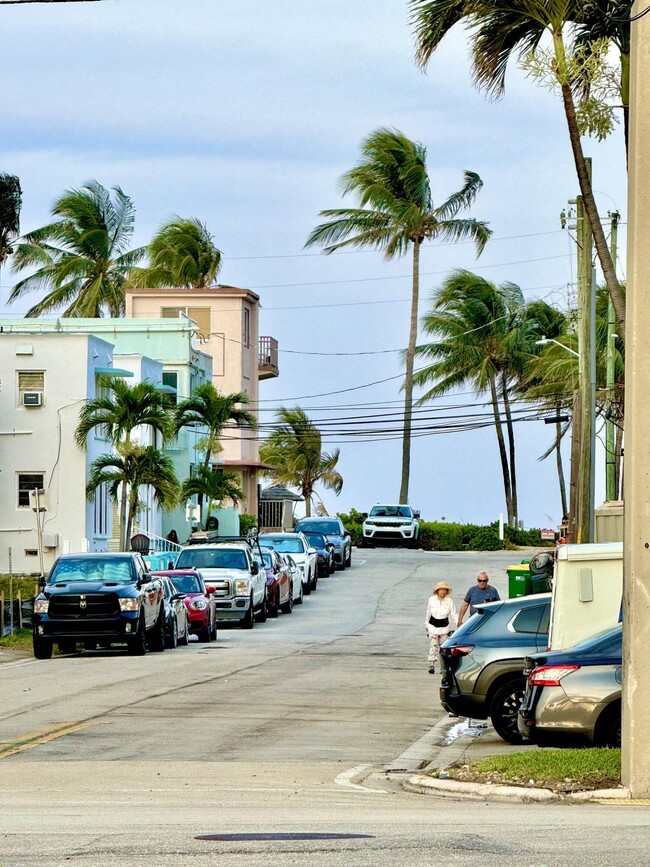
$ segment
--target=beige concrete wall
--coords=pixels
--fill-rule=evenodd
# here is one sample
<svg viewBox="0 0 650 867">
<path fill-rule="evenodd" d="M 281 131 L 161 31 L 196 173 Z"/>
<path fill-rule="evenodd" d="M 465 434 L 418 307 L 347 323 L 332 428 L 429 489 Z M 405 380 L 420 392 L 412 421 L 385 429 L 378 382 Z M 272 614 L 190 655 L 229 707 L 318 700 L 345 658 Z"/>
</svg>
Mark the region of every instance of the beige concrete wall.
<svg viewBox="0 0 650 867">
<path fill-rule="evenodd" d="M 650 417 L 650 360 L 648 356 L 648 336 L 650 332 L 650 246 L 647 241 L 650 231 L 650 16 L 645 15 L 632 24 L 632 54 L 630 108 L 626 352 L 625 487 L 623 691 L 623 738 L 622 767 L 623 783 L 629 786 L 633 798 L 650 798 L 650 744 L 647 736 L 650 707 L 650 658 L 646 650 L 650 645 L 650 450 L 648 446 L 648 421 Z M 645 3 L 635 2 L 633 13 L 643 12 Z"/>
</svg>

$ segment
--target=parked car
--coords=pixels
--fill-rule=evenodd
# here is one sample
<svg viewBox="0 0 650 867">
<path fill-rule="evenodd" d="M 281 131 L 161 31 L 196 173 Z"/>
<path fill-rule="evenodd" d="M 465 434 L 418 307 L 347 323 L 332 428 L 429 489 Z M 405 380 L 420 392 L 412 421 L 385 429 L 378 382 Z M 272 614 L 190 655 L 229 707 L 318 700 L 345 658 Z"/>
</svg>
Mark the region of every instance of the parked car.
<svg viewBox="0 0 650 867">
<path fill-rule="evenodd" d="M 204 577 L 215 589 L 214 595 L 218 619 L 236 622 L 244 629 L 252 629 L 255 622 L 264 623 L 267 617 L 266 590 L 266 574 L 254 560 L 250 541 L 229 541 L 192 545 L 182 549 L 177 560 L 177 568 L 190 567 L 199 570 Z"/>
<path fill-rule="evenodd" d="M 263 533 L 258 536 L 259 545 L 265 547 L 271 547 L 280 553 L 290 553 L 302 574 L 303 591 L 305 595 L 316 589 L 318 577 L 317 556 L 315 549 L 311 548 L 304 535 L 298 532 L 291 533 Z"/>
<path fill-rule="evenodd" d="M 319 576 L 329 576 L 335 571 L 334 546 L 322 533 L 310 532 L 303 533 L 309 545 L 316 550 L 317 556 L 318 572 Z"/>
<path fill-rule="evenodd" d="M 130 655 L 143 655 L 147 648 L 159 652 L 165 650 L 163 589 L 161 582 L 152 577 L 139 553 L 90 553 L 61 555 L 55 562 L 34 604 L 33 631 L 33 648 L 36 659 L 51 659 L 55 641 L 62 653 L 74 652 L 78 641 L 90 646 L 126 643 Z"/>
<path fill-rule="evenodd" d="M 285 613 L 291 613 L 293 608 L 292 585 L 292 579 L 288 565 L 274 549 L 263 547 L 259 549 L 253 548 L 253 555 L 261 570 L 265 571 L 266 579 L 266 600 L 268 617 L 277 618 L 281 610 Z"/>
<path fill-rule="evenodd" d="M 285 561 L 291 577 L 292 585 L 292 598 L 295 605 L 302 605 L 303 601 L 303 590 L 302 573 L 294 559 L 290 554 L 280 554 L 279 556 Z"/>
<path fill-rule="evenodd" d="M 210 585 L 206 586 L 203 576 L 195 569 L 182 569 L 182 568 L 158 573 L 171 579 L 176 590 L 186 596 L 183 600 L 188 616 L 189 634 L 196 634 L 200 642 L 208 642 L 217 639 L 217 628 L 215 588 Z"/>
<path fill-rule="evenodd" d="M 334 557 L 336 566 L 341 569 L 351 566 L 352 560 L 352 546 L 351 537 L 339 517 L 309 517 L 298 520 L 294 531 L 303 533 L 312 532 L 323 534 L 334 547 Z"/>
<path fill-rule="evenodd" d="M 401 543 L 410 547 L 416 547 L 419 534 L 419 521 L 420 513 L 415 511 L 407 504 L 376 504 L 371 509 L 362 526 L 362 546 L 366 547 L 379 543 Z"/>
<path fill-rule="evenodd" d="M 522 739 L 518 726 L 517 716 L 525 688 L 524 666 L 526 657 L 547 647 L 551 594 L 540 594 L 485 604 L 478 607 L 475 614 L 462 624 L 441 647 L 442 672 L 440 696 L 443 707 L 453 714 L 479 719 L 490 719 L 494 728 L 501 738 L 510 743 L 520 743 Z"/>
<path fill-rule="evenodd" d="M 519 713 L 519 728 L 523 737 L 541 746 L 570 746 L 587 744 L 597 746 L 621 746 L 621 736 L 622 629 L 620 625 L 567 650 L 535 654 L 526 659 L 526 667 L 529 672 L 526 691 Z"/>
<path fill-rule="evenodd" d="M 189 622 L 187 610 L 184 602 L 185 594 L 178 591 L 167 574 L 160 576 L 163 585 L 165 612 L 165 634 L 166 648 L 175 649 L 178 644 L 187 646 L 189 639 Z"/>
</svg>

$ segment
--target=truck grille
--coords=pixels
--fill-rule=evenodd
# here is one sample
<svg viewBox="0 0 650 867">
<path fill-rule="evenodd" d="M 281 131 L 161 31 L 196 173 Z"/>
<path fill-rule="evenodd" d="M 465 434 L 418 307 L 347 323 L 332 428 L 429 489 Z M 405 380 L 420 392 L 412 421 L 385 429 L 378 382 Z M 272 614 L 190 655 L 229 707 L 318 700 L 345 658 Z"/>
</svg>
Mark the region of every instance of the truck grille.
<svg viewBox="0 0 650 867">
<path fill-rule="evenodd" d="M 104 618 L 119 615 L 120 611 L 118 596 L 113 593 L 108 594 L 84 594 L 55 596 L 50 599 L 49 610 L 49 616 L 53 618 L 65 619 L 94 618 Z"/>
<path fill-rule="evenodd" d="M 221 579 L 210 582 L 215 589 L 215 593 L 213 595 L 217 598 L 223 598 L 228 597 L 232 595 L 231 582 L 225 579 Z"/>
</svg>

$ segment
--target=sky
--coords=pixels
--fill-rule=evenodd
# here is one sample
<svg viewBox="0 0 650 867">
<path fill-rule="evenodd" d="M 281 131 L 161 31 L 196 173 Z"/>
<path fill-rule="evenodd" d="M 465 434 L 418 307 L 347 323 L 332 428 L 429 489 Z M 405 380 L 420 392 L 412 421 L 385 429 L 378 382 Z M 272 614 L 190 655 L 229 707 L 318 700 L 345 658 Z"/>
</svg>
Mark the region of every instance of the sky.
<svg viewBox="0 0 650 867">
<path fill-rule="evenodd" d="M 260 383 L 261 419 L 272 421 L 276 407 L 301 405 L 323 430 L 341 427 L 333 418 L 373 414 L 385 417 L 385 427 L 397 427 L 402 365 L 400 352 L 408 342 L 410 259 L 386 261 L 379 251 L 357 251 L 327 256 L 303 246 L 322 209 L 345 206 L 336 182 L 358 160 L 362 139 L 379 126 L 395 127 L 425 145 L 435 204 L 461 187 L 465 170 L 477 171 L 485 185 L 469 215 L 488 221 L 494 235 L 478 261 L 472 244 L 429 245 L 422 251 L 422 315 L 433 293 L 452 268 L 468 268 L 494 281 L 520 284 L 526 296 L 565 305 L 574 292 L 575 244 L 560 226 L 559 213 L 578 191 L 560 98 L 538 87 L 515 66 L 509 71 L 505 98 L 493 103 L 472 86 L 466 34 L 456 27 L 436 52 L 425 75 L 415 64 L 406 0 L 191 0 L 107 0 L 101 3 L 0 6 L 0 170 L 19 175 L 23 189 L 22 231 L 48 223 L 53 198 L 91 179 L 124 188 L 138 208 L 133 245 L 145 244 L 171 213 L 205 220 L 224 256 L 220 282 L 252 288 L 261 297 L 260 333 L 274 336 L 280 345 L 280 377 Z M 443 429 L 413 442 L 410 501 L 429 520 L 490 522 L 506 509 L 494 427 L 455 433 L 444 431 L 444 418 L 470 410 L 485 413 L 484 398 L 465 391 L 437 400 L 424 415 Z M 367 510 L 376 501 L 396 501 L 399 492 L 401 439 L 351 441 L 336 432 L 323 435 L 326 450 L 340 448 L 341 495 L 320 491 L 329 511 Z M 554 460 L 538 461 L 550 442 L 552 428 L 535 419 L 517 424 L 519 511 L 526 526 L 556 526 L 561 516 Z M 626 176 L 621 129 L 604 142 L 586 141 L 600 213 L 617 207 L 625 222 Z M 598 447 L 596 502 L 604 500 L 604 452 Z M 6 268 L 0 274 L 0 300 L 5 305 L 14 277 Z M 21 315 L 36 298 L 4 307 L 4 315 Z M 625 226 L 619 231 L 619 250 L 624 250 Z M 624 254 L 619 254 L 619 277 L 624 277 Z"/>
</svg>

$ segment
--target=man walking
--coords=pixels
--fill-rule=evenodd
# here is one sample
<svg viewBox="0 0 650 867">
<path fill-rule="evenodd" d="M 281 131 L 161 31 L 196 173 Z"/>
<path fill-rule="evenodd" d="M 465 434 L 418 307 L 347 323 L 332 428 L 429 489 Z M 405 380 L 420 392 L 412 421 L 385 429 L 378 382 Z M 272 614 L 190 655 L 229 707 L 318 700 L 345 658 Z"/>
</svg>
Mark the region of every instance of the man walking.
<svg viewBox="0 0 650 867">
<path fill-rule="evenodd" d="M 466 594 L 458 616 L 458 628 L 462 623 L 464 617 L 469 607 L 470 616 L 474 614 L 477 606 L 487 602 L 499 601 L 500 597 L 496 588 L 489 585 L 489 579 L 488 575 L 484 570 L 477 574 L 476 584 L 470 587 Z"/>
</svg>

